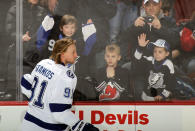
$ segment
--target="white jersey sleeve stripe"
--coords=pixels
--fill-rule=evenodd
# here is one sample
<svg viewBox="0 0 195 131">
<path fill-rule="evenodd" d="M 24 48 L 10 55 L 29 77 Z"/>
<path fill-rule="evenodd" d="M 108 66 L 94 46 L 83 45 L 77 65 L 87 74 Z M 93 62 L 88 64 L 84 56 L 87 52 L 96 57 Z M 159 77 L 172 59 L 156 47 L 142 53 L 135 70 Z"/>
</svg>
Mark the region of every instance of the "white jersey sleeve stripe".
<svg viewBox="0 0 195 131">
<path fill-rule="evenodd" d="M 69 109 L 66 110 L 62 112 L 52 112 L 52 115 L 55 120 L 59 122 L 57 123 L 65 123 L 65 124 L 70 126 L 71 127 L 75 125 L 79 120 L 79 118 Z"/>
<path fill-rule="evenodd" d="M 70 104 L 60 104 L 56 103 L 53 103 L 49 104 L 49 105 L 51 112 L 62 112 L 66 110 L 71 108 L 73 106 Z"/>
<path fill-rule="evenodd" d="M 21 86 L 20 84 L 21 88 L 21 92 L 27 97 L 30 98 L 32 94 L 32 90 L 31 92 L 32 86 L 33 78 L 30 74 L 27 74 L 23 75 L 23 76 L 21 80 Z"/>
<path fill-rule="evenodd" d="M 57 124 L 47 123 L 35 117 L 28 113 L 27 112 L 24 119 L 33 123 L 43 128 L 44 129 L 53 130 L 57 131 L 58 130 L 65 130 L 67 127 L 67 125 L 63 124 Z"/>
<path fill-rule="evenodd" d="M 22 86 L 21 91 L 29 100 L 32 94 L 32 91 L 31 90 L 27 90 L 23 87 Z"/>
<path fill-rule="evenodd" d="M 27 74 L 23 76 L 21 82 L 21 86 L 28 90 L 31 90 L 32 86 L 32 81 L 34 80 L 30 80 L 32 79 L 26 75 L 30 75 L 31 74 Z"/>
</svg>

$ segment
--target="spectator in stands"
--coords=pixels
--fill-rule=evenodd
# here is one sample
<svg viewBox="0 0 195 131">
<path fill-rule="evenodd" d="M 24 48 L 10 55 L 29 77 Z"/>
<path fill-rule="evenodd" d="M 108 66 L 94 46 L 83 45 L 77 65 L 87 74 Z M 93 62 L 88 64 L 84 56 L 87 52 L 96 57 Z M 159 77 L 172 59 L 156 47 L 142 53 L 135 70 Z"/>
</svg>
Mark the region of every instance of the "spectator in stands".
<svg viewBox="0 0 195 131">
<path fill-rule="evenodd" d="M 175 0 L 163 0 L 162 3 L 162 10 L 165 16 L 172 17 L 173 19 L 175 14 L 174 7 Z"/>
<path fill-rule="evenodd" d="M 129 35 L 128 33 L 129 40 L 134 48 L 136 47 L 137 37 L 138 36 L 142 33 L 146 33 L 149 40 L 154 41 L 160 38 L 166 39 L 171 45 L 172 50 L 179 46 L 179 31 L 175 22 L 174 24 L 170 17 L 168 17 L 164 16 L 161 9 L 162 3 L 162 1 L 160 0 L 144 0 L 143 3 L 143 5 L 145 12 L 144 16 L 141 16 L 136 19 L 133 26 L 129 29 Z M 170 38 L 174 38 L 175 39 L 170 39 Z"/>
<path fill-rule="evenodd" d="M 45 9 L 39 6 L 38 5 L 39 0 L 24 0 L 23 3 L 23 30 L 25 34 L 24 34 L 22 38 L 24 42 L 26 42 L 30 40 L 36 36 L 36 32 L 42 20 L 45 15 Z M 8 11 L 6 19 L 6 32 L 12 41 L 15 41 L 16 37 L 16 4 L 13 4 Z"/>
<path fill-rule="evenodd" d="M 90 39 L 91 35 L 89 34 L 95 34 L 95 28 L 92 21 L 90 19 L 87 24 L 88 25 L 86 25 L 82 27 L 83 31 L 83 34 L 84 38 L 82 37 L 83 38 L 78 37 L 78 33 L 80 36 L 81 32 L 76 32 L 77 26 L 77 20 L 74 16 L 70 15 L 64 15 L 59 23 L 55 23 L 55 25 L 51 30 L 51 31 L 48 36 L 47 41 L 48 42 L 42 45 L 44 46 L 40 46 L 41 55 L 42 55 L 41 59 L 47 58 L 50 56 L 54 46 L 56 40 L 63 39 L 61 38 L 69 37 L 77 41 L 78 42 L 77 46 L 78 52 L 81 57 L 78 64 L 83 67 L 78 69 L 82 70 L 81 73 L 78 74 L 83 75 L 87 75 L 82 73 L 87 73 L 86 69 L 87 71 L 88 69 L 86 63 L 85 64 L 88 54 L 90 53 L 91 47 L 88 46 L 93 46 L 90 44 L 93 44 L 95 40 L 90 40 L 86 41 L 88 39 Z M 84 40 L 85 38 L 86 43 L 84 43 Z M 84 60 L 85 62 L 83 62 Z"/>
<path fill-rule="evenodd" d="M 33 28 L 35 31 L 34 35 L 34 39 L 28 42 L 29 43 L 30 43 L 29 45 L 25 44 L 24 46 L 28 46 L 27 51 L 29 55 L 24 55 L 24 72 L 27 72 L 32 71 L 32 70 L 37 63 L 38 62 L 39 62 L 41 58 L 40 55 L 43 52 L 40 52 L 39 47 L 38 49 L 37 42 L 38 44 L 41 37 L 42 39 L 42 34 L 41 36 L 42 30 L 40 29 L 40 25 L 44 24 L 47 28 L 52 28 L 54 23 L 53 20 L 54 19 L 45 19 L 44 17 L 48 15 L 48 13 L 50 17 L 51 16 L 53 15 L 56 7 L 58 3 L 58 0 L 39 0 L 36 5 L 43 9 L 44 9 L 44 14 L 41 15 L 41 18 L 36 18 L 40 21 L 38 22 L 35 21 L 37 20 L 33 17 L 31 17 L 35 19 L 33 23 L 35 26 L 36 24 L 36 29 L 35 27 Z M 28 31 L 23 38 L 29 39 L 28 35 Z M 26 70 L 26 66 L 31 68 L 27 70 Z M 46 39 L 47 35 L 47 34 L 44 34 Z M 37 11 L 38 13 L 38 10 Z M 44 20 L 44 23 L 43 22 Z M 48 22 L 45 22 L 46 21 Z M 32 46 L 29 46 L 30 45 Z"/>
<path fill-rule="evenodd" d="M 54 10 L 52 11 L 49 6 L 52 4 L 48 4 L 49 14 L 46 16 L 41 25 L 38 31 L 38 36 L 36 44 L 37 44 L 37 48 L 41 51 L 43 47 L 46 44 L 47 47 L 49 45 L 45 43 L 48 41 L 51 41 L 48 43 L 52 43 L 53 40 L 56 40 L 60 38 L 59 35 L 61 34 L 62 37 L 66 37 L 66 35 L 64 35 L 60 29 L 62 27 L 59 27 L 62 22 L 62 16 L 65 14 L 70 14 L 68 15 L 74 17 L 75 11 L 77 6 L 75 1 L 69 0 L 58 0 L 57 3 L 58 3 Z M 91 45 L 92 41 L 95 41 L 95 35 L 92 36 L 94 36 L 94 40 L 90 41 L 90 45 L 88 42 L 88 37 L 89 39 L 92 34 L 95 34 L 95 28 L 93 24 L 93 22 L 90 18 L 86 23 L 76 23 L 78 22 L 75 17 L 74 20 L 73 25 L 75 22 L 75 30 L 77 25 L 77 31 L 74 33 L 73 33 L 71 37 L 76 40 L 78 44 L 77 46 L 78 48 L 77 49 L 80 56 L 82 55 L 86 55 L 86 56 L 90 54 L 90 49 L 91 51 L 92 46 L 95 42 L 92 44 Z M 66 23 L 67 21 L 71 22 L 68 19 L 64 19 L 63 24 L 68 24 Z M 51 1 L 46 0 L 42 0 L 42 3 Z M 69 5 L 71 6 L 66 8 L 65 9 L 64 4 L 65 6 Z M 89 34 L 87 34 L 87 31 L 90 31 Z M 85 40 L 85 45 L 84 43 Z M 93 31 L 92 29 L 93 27 Z"/>
<path fill-rule="evenodd" d="M 31 61 L 36 58 L 37 55 L 35 54 L 34 53 L 36 49 L 35 40 L 36 42 L 36 33 L 39 26 L 42 20 L 46 14 L 46 10 L 40 6 L 38 4 L 39 0 L 24 0 L 23 3 L 23 29 L 24 35 L 22 36 L 23 44 L 24 63 L 24 64 L 31 65 L 29 61 Z M 6 19 L 6 24 L 5 28 L 7 36 L 9 37 L 10 43 L 15 43 L 16 37 L 16 4 L 13 4 L 8 11 Z M 33 68 L 30 67 L 28 68 L 31 68 L 30 70 Z"/>
<path fill-rule="evenodd" d="M 106 101 L 127 100 L 131 100 L 130 97 L 131 96 L 130 91 L 130 83 L 129 74 L 127 69 L 124 69 L 119 66 L 118 65 L 118 60 L 119 62 L 121 58 L 120 53 L 120 48 L 118 45 L 114 44 L 109 44 L 111 45 L 107 45 L 105 51 L 105 60 L 107 64 L 106 67 L 100 68 L 102 69 L 97 70 L 96 78 L 97 82 L 96 90 L 98 91 L 98 96 L 99 101 Z"/>
<path fill-rule="evenodd" d="M 50 56 L 56 41 L 63 38 L 70 37 L 70 38 L 74 37 L 76 30 L 77 25 L 77 21 L 75 17 L 70 15 L 65 15 L 62 17 L 57 30 L 59 30 L 54 33 L 51 33 L 48 38 L 47 43 L 43 45 L 42 49 L 40 49 L 42 53 L 40 54 L 43 55 L 42 59 L 47 58 L 51 57 Z"/>
<path fill-rule="evenodd" d="M 36 32 L 41 22 L 45 15 L 45 9 L 39 6 L 38 5 L 39 0 L 23 0 L 23 14 L 22 12 L 23 18 L 23 22 L 21 23 L 23 27 L 23 31 L 24 35 L 22 37 L 23 43 L 23 53 L 24 58 L 31 58 L 33 57 L 32 54 L 34 47 L 35 49 L 35 44 L 33 44 L 36 38 Z M 16 1 L 12 1 L 11 4 L 11 5 L 6 15 L 5 24 L 5 30 L 6 38 L 6 44 L 8 44 L 9 45 L 7 50 L 4 51 L 6 51 L 5 66 L 5 92 L 7 92 L 7 89 L 10 82 L 10 79 L 8 79 L 10 73 L 9 68 L 9 63 L 10 65 L 12 64 L 10 58 L 12 58 L 13 54 L 16 55 L 13 53 L 15 50 L 16 38 L 20 37 L 20 35 L 18 34 L 16 34 L 16 28 L 17 18 L 16 16 L 18 11 L 16 9 L 20 7 L 16 7 Z M 27 67 L 27 70 L 31 70 L 32 69 L 31 67 Z M 7 96 L 5 93 L 4 97 L 10 96 L 9 93 Z M 1 96 L 2 97 L 3 99 L 3 96 Z"/>
<path fill-rule="evenodd" d="M 146 40 L 146 34 L 142 33 L 139 37 L 138 35 L 138 46 L 134 54 L 135 59 L 135 63 L 136 65 L 145 63 L 144 68 L 145 66 L 145 72 L 146 76 L 144 80 L 144 89 L 142 93 L 142 100 L 147 101 L 159 101 L 166 100 L 170 98 L 172 93 L 174 88 L 175 90 L 176 82 L 174 74 L 174 67 L 172 62 L 168 57 L 170 53 L 170 46 L 166 41 L 162 39 L 158 39 L 157 41 L 153 43 L 149 43 L 149 40 Z M 153 56 L 149 56 L 149 57 L 144 55 L 144 49 L 148 44 L 152 46 L 150 46 L 153 50 Z"/>
<path fill-rule="evenodd" d="M 127 30 L 134 22 L 135 20 L 139 15 L 139 8 L 141 5 L 141 1 L 133 0 L 114 0 L 116 1 L 117 11 L 114 17 L 109 20 L 110 32 L 109 37 L 110 35 L 110 41 L 114 43 L 119 43 L 121 39 L 121 34 Z M 129 61 L 128 54 L 127 42 L 122 41 L 119 45 L 122 51 L 121 54 L 121 59 L 119 65 L 121 65 Z M 128 69 L 130 68 L 129 64 L 128 64 L 124 66 Z"/>
<path fill-rule="evenodd" d="M 124 33 L 123 41 L 128 41 L 130 45 L 130 53 L 132 57 L 132 53 L 134 52 L 137 46 L 138 40 L 139 39 L 137 39 L 140 34 L 144 33 L 147 35 L 147 39 L 151 41 L 155 41 L 160 38 L 166 40 L 171 45 L 172 55 L 174 57 L 178 55 L 180 51 L 176 50 L 174 50 L 179 48 L 180 41 L 179 36 L 179 30 L 176 25 L 171 18 L 172 17 L 167 17 L 163 15 L 163 13 L 161 9 L 162 5 L 162 0 L 143 0 L 143 6 L 145 13 L 141 16 L 137 18 L 132 26 L 128 29 L 126 33 Z M 143 82 L 143 76 L 142 71 L 143 73 L 145 68 L 144 64 L 139 66 L 143 67 L 139 69 L 141 70 L 134 70 L 134 63 L 131 63 L 132 67 L 135 81 L 134 85 L 135 87 L 135 96 L 139 101 L 141 94 L 143 85 L 142 80 Z M 149 50 L 144 50 L 146 55 L 151 55 L 151 51 Z"/>
<path fill-rule="evenodd" d="M 191 19 L 184 27 L 181 32 L 181 38 L 180 36 L 181 42 L 181 47 L 183 51 L 182 56 L 184 61 L 182 63 L 184 71 L 188 74 L 195 73 L 195 9 L 192 14 Z"/>
<path fill-rule="evenodd" d="M 40 0 L 40 2 L 39 2 L 41 6 L 45 8 L 46 10 L 47 8 L 48 13 L 53 14 L 54 14 L 56 8 L 58 4 L 58 1 L 60 0 Z"/>
</svg>

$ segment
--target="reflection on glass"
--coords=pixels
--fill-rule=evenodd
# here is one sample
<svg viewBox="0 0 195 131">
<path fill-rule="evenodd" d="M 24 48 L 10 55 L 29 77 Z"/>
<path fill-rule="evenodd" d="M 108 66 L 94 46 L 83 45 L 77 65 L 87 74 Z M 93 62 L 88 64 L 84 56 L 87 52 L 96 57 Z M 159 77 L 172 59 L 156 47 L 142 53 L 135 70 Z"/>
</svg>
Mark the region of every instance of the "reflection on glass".
<svg viewBox="0 0 195 131">
<path fill-rule="evenodd" d="M 143 101 L 142 97 L 144 89 L 147 85 L 148 78 L 145 77 L 146 73 L 146 64 L 137 65 L 133 57 L 138 45 L 138 37 L 142 33 L 146 33 L 146 40 L 153 42 L 159 39 L 163 39 L 169 43 L 171 48 L 169 58 L 173 62 L 176 81 L 176 87 L 172 87 L 172 95 L 169 101 L 180 100 L 193 100 L 195 96 L 195 84 L 194 80 L 195 76 L 194 61 L 194 40 L 194 16 L 192 4 L 187 4 L 186 0 L 180 1 L 161 0 L 156 3 L 147 0 L 142 6 L 142 1 L 123 1 L 119 2 L 103 0 L 102 1 L 96 0 L 84 3 L 80 0 L 65 1 L 61 0 L 19 0 L 15 1 L 11 0 L 6 0 L 1 3 L 0 8 L 0 14 L 2 18 L 0 21 L 0 41 L 1 45 L 0 52 L 1 57 L 0 62 L 0 100 L 21 100 L 20 85 L 20 78 L 22 74 L 30 73 L 37 63 L 41 60 L 50 57 L 55 41 L 66 37 L 70 37 L 77 42 L 77 50 L 79 58 L 73 67 L 78 77 L 78 81 L 74 96 L 74 100 L 79 101 L 103 101 L 109 99 L 112 101 Z M 105 51 L 106 45 L 115 44 L 120 47 L 120 60 L 116 59 L 117 67 L 112 64 L 114 55 L 108 55 Z M 148 51 L 144 50 L 144 55 L 149 56 L 153 55 L 151 48 L 147 45 Z M 150 15 L 154 16 L 150 22 L 146 20 Z M 150 8 L 155 5 L 155 10 Z M 180 12 L 186 6 L 183 13 Z M 170 76 L 166 79 L 170 80 Z M 108 68 L 114 66 L 115 68 Z"/>
</svg>

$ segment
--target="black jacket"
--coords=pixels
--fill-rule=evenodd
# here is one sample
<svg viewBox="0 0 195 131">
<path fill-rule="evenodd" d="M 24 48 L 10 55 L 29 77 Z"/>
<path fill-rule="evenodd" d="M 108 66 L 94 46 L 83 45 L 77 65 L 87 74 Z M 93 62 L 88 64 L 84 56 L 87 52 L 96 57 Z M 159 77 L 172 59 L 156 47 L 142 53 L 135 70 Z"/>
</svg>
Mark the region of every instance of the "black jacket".
<svg viewBox="0 0 195 131">
<path fill-rule="evenodd" d="M 174 67 L 172 61 L 166 58 L 165 59 L 160 61 L 156 61 L 153 56 L 148 56 L 150 57 L 144 56 L 143 55 L 143 49 L 142 51 L 139 47 L 134 54 L 134 61 L 136 66 L 135 70 L 137 71 L 140 70 L 139 67 L 139 65 L 144 63 L 144 73 L 143 71 L 144 77 L 144 91 L 146 94 L 146 95 L 154 97 L 158 95 L 161 95 L 165 97 L 166 98 L 170 97 L 170 94 L 168 93 L 173 93 L 173 89 L 175 89 L 176 85 L 175 72 Z"/>
<path fill-rule="evenodd" d="M 161 18 L 158 19 L 160 19 L 161 27 L 162 28 L 158 29 L 151 27 L 151 29 L 150 31 L 150 26 L 147 24 L 146 24 L 142 27 L 137 27 L 133 24 L 130 28 L 128 28 L 126 32 L 124 32 L 122 37 L 121 40 L 121 44 L 127 44 L 126 47 L 128 46 L 130 47 L 129 51 L 130 53 L 129 59 L 131 59 L 132 58 L 136 48 L 137 48 L 138 44 L 138 36 L 143 33 L 147 34 L 146 35 L 146 39 L 149 40 L 151 41 L 149 42 L 154 42 L 158 39 L 163 39 L 167 41 L 170 45 L 171 46 L 171 50 L 176 49 L 180 49 L 180 44 L 179 29 L 176 25 L 175 21 L 172 18 L 164 16 L 161 13 Z M 134 72 L 136 76 L 137 75 L 142 75 L 144 70 L 144 64 L 139 66 L 143 66 L 141 67 L 139 72 Z M 145 55 L 150 56 L 153 54 L 153 53 L 154 52 L 149 49 L 145 49 L 144 51 Z M 132 64 L 132 68 L 135 68 L 135 66 L 133 62 Z M 122 48 L 121 50 L 123 50 Z"/>
<path fill-rule="evenodd" d="M 112 78 L 107 78 L 106 67 L 99 69 L 97 73 L 96 74 L 96 78 L 98 85 L 96 88 L 98 92 L 98 94 L 99 100 L 103 100 L 114 101 L 118 100 L 119 101 L 127 100 L 131 100 L 130 95 L 131 95 L 130 88 L 130 75 L 128 70 L 117 66 L 115 69 L 115 76 Z M 119 93 L 119 97 L 110 97 L 106 99 L 106 97 L 104 97 L 100 98 L 101 96 L 106 95 L 112 95 L 112 93 L 115 94 L 117 92 Z M 113 88 L 108 87 L 109 82 L 111 82 L 113 84 Z"/>
<path fill-rule="evenodd" d="M 33 5 L 30 3 L 26 1 L 24 1 L 23 4 L 23 33 L 26 33 L 26 31 L 29 31 L 30 35 L 33 39 L 34 40 L 36 40 L 36 32 L 40 25 L 44 17 L 46 16 L 47 12 L 43 7 L 37 5 Z M 15 41 L 16 37 L 16 4 L 13 4 L 9 9 L 6 16 L 6 23 L 5 28 L 6 34 L 10 37 L 11 40 Z"/>
<path fill-rule="evenodd" d="M 142 27 L 136 27 L 134 24 L 124 33 L 122 37 L 122 41 L 120 42 L 126 42 L 130 44 L 131 48 L 131 55 L 132 55 L 136 48 L 138 43 L 138 37 L 141 33 L 145 33 L 147 38 L 146 39 L 151 41 L 149 42 L 154 42 L 158 39 L 163 39 L 167 41 L 171 46 L 171 49 L 177 49 L 181 46 L 180 45 L 179 28 L 177 26 L 175 22 L 172 18 L 164 16 L 160 18 L 161 28 L 162 29 L 156 29 L 152 27 L 151 30 L 148 24 L 146 24 Z"/>
<path fill-rule="evenodd" d="M 36 45 L 37 31 L 43 19 L 46 15 L 47 14 L 47 10 L 42 7 L 37 5 L 33 5 L 27 1 L 23 1 L 23 24 L 22 22 L 23 28 L 23 34 L 24 34 L 28 31 L 31 38 L 31 40 L 27 42 L 23 42 L 23 49 L 24 63 L 29 65 L 34 66 L 36 63 L 39 56 L 39 52 L 36 49 Z M 16 39 L 16 4 L 13 3 L 9 9 L 6 16 L 6 23 L 5 28 L 6 36 L 10 43 L 15 43 Z"/>
<path fill-rule="evenodd" d="M 75 13 L 74 13 L 78 21 L 78 25 L 81 26 L 82 24 L 86 24 L 88 19 L 92 19 L 93 22 L 96 28 L 96 35 L 97 39 L 96 43 L 93 48 L 93 53 L 98 52 L 104 49 L 105 49 L 106 44 L 110 43 L 109 42 L 109 19 L 113 17 L 115 15 L 116 11 L 116 7 L 115 0 L 75 0 L 75 8 L 74 6 Z M 78 29 L 81 29 L 81 27 L 78 27 Z"/>
</svg>

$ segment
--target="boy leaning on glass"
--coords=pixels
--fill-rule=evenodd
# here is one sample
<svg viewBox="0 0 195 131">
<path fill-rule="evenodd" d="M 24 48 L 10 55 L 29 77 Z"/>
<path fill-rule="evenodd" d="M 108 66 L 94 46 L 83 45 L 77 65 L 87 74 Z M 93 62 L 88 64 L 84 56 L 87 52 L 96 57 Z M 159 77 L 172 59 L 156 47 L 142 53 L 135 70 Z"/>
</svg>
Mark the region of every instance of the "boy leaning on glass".
<svg viewBox="0 0 195 131">
<path fill-rule="evenodd" d="M 145 78 L 145 86 L 141 96 L 142 100 L 147 101 L 159 101 L 168 100 L 171 96 L 173 94 L 172 89 L 174 89 L 176 85 L 175 86 L 176 82 L 174 72 L 174 67 L 172 62 L 169 58 L 170 51 L 170 46 L 165 40 L 161 39 L 159 39 L 155 42 L 150 42 L 149 44 L 149 40 L 146 40 L 146 34 L 142 33 L 139 37 L 138 35 L 138 46 L 134 54 L 135 59 L 135 63 L 138 64 L 146 63 L 144 72 L 146 77 Z M 144 56 L 143 50 L 148 46 L 152 48 L 153 50 L 153 56 Z"/>
</svg>

